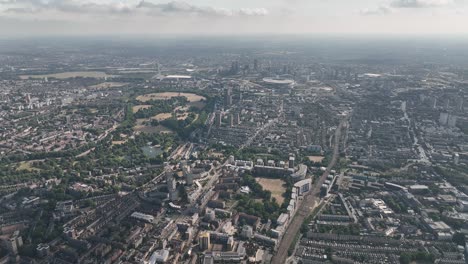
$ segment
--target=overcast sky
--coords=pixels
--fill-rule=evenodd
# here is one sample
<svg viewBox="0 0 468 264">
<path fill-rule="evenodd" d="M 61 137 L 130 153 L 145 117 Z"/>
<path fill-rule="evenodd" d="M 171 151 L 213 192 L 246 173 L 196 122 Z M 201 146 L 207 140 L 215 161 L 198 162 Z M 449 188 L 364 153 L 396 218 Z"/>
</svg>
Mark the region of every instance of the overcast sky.
<svg viewBox="0 0 468 264">
<path fill-rule="evenodd" d="M 166 34 L 253 34 L 262 33 L 266 34 L 303 33 L 335 34 L 339 33 L 360 34 L 468 34 L 468 0 L 192 0 L 178 1 L 156 0 L 0 0 L 0 35 L 20 35 L 75 34 L 79 35 L 114 34 L 147 34 L 151 35 Z"/>
</svg>

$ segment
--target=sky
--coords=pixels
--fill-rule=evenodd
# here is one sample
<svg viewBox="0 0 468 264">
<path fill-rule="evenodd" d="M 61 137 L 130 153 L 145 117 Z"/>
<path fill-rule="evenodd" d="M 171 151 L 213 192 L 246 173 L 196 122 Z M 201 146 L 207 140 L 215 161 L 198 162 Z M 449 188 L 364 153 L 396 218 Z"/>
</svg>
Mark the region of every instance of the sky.
<svg viewBox="0 0 468 264">
<path fill-rule="evenodd" d="M 468 33 L 468 0 L 183 0 L 179 1 L 161 0 L 0 0 L 0 34 L 6 36 L 61 35 L 124 35 L 129 34 L 155 36 L 168 34 L 175 35 L 232 35 L 255 34 L 357 34 L 448 35 L 459 35 Z"/>
</svg>

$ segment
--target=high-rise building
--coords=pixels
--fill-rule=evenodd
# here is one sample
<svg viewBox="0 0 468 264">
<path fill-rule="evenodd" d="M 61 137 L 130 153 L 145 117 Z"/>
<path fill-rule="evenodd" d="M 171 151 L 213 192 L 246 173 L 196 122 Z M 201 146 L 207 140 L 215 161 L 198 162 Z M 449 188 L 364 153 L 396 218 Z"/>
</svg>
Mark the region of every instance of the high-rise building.
<svg viewBox="0 0 468 264">
<path fill-rule="evenodd" d="M 456 107 L 457 111 L 462 112 L 463 112 L 464 108 L 464 100 L 466 100 L 462 97 L 458 97 L 456 100 Z"/>
<path fill-rule="evenodd" d="M 26 93 L 25 96 L 25 100 L 27 104 L 30 104 L 31 102 L 31 94 L 30 93 Z"/>
<path fill-rule="evenodd" d="M 164 167 L 165 171 L 166 182 L 169 193 L 169 197 L 171 201 L 174 201 L 178 199 L 178 196 L 177 183 L 175 178 L 174 180 L 172 168 L 170 167 L 169 163 L 166 162 Z"/>
<path fill-rule="evenodd" d="M 450 100 L 448 97 L 445 101 L 445 106 L 444 107 L 445 109 L 449 109 L 450 104 Z"/>
<path fill-rule="evenodd" d="M 207 250 L 211 247 L 210 238 L 210 233 L 208 232 L 204 232 L 199 235 L 199 245 L 201 250 Z"/>
<path fill-rule="evenodd" d="M 288 167 L 292 169 L 294 168 L 295 164 L 295 157 L 291 156 L 289 158 L 289 162 Z"/>
<path fill-rule="evenodd" d="M 177 201 L 179 198 L 179 194 L 175 180 L 173 180 L 172 188 L 170 189 L 169 190 L 169 197 L 171 201 Z"/>
<path fill-rule="evenodd" d="M 228 87 L 225 93 L 225 106 L 228 107 L 232 105 L 232 100 L 233 96 L 232 95 L 232 91 L 231 87 Z"/>
<path fill-rule="evenodd" d="M 449 114 L 445 112 L 441 112 L 439 118 L 439 125 L 443 126 L 447 125 L 448 120 L 449 116 Z"/>
<path fill-rule="evenodd" d="M 457 116 L 451 115 L 450 116 L 449 114 L 447 123 L 448 127 L 456 127 L 457 121 Z"/>
<path fill-rule="evenodd" d="M 164 166 L 164 170 L 166 181 L 168 182 L 172 179 L 173 175 L 172 169 L 167 161 L 166 163 L 165 161 Z"/>
<path fill-rule="evenodd" d="M 241 232 L 241 237 L 248 239 L 250 239 L 253 235 L 253 228 L 251 227 L 252 226 L 244 225 Z"/>
<path fill-rule="evenodd" d="M 44 257 L 48 255 L 49 255 L 50 248 L 49 245 L 44 243 L 45 244 L 38 244 L 37 249 L 36 247 L 37 255 L 40 257 Z"/>
<path fill-rule="evenodd" d="M 232 114 L 230 114 L 229 119 L 229 126 L 232 127 L 234 126 L 234 115 Z"/>
<path fill-rule="evenodd" d="M 222 123 L 222 112 L 220 111 L 216 111 L 215 116 L 215 122 L 216 126 L 220 127 Z"/>
<path fill-rule="evenodd" d="M 322 184 L 321 188 L 320 189 L 320 193 L 321 197 L 324 197 L 328 195 L 329 186 L 326 184 Z"/>
<path fill-rule="evenodd" d="M 234 61 L 233 63 L 232 61 L 230 72 L 231 74 L 235 74 L 239 73 L 240 67 L 239 68 L 239 63 L 238 61 Z"/>
<path fill-rule="evenodd" d="M 18 250 L 21 246 L 22 248 L 23 242 L 21 235 L 20 237 L 19 231 L 15 231 L 11 237 L 7 240 L 6 241 L 6 246 L 8 250 L 9 250 L 11 254 L 16 255 L 18 254 Z"/>
<path fill-rule="evenodd" d="M 431 103 L 433 109 L 436 109 L 437 107 L 437 98 L 432 98 Z"/>
<path fill-rule="evenodd" d="M 63 232 L 65 235 L 67 237 L 72 239 L 76 239 L 76 232 L 74 228 L 70 227 L 65 227 Z"/>
<path fill-rule="evenodd" d="M 211 209 L 207 209 L 205 215 L 204 220 L 205 218 L 205 220 L 210 222 L 215 220 L 216 218 L 216 213 L 215 211 Z"/>
<path fill-rule="evenodd" d="M 185 161 L 183 162 L 181 162 L 181 164 L 183 172 L 184 177 L 187 185 L 189 185 L 189 186 L 193 184 L 193 181 L 194 177 L 192 171 L 191 173 L 190 165 L 189 167 Z"/>
<path fill-rule="evenodd" d="M 238 112 L 234 114 L 234 122 L 233 120 L 234 125 L 239 125 L 240 123 L 240 116 L 239 112 Z"/>
<path fill-rule="evenodd" d="M 458 153 L 455 153 L 453 156 L 453 161 L 455 165 L 458 165 L 460 161 L 460 157 Z"/>
</svg>

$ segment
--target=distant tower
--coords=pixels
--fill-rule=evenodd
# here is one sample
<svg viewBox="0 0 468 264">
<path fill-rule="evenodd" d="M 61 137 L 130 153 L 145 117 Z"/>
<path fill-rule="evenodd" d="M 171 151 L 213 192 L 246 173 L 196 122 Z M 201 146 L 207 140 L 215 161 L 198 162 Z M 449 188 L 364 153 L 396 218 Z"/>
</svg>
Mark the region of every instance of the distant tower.
<svg viewBox="0 0 468 264">
<path fill-rule="evenodd" d="M 26 93 L 25 96 L 25 100 L 27 104 L 30 104 L 31 102 L 31 94 L 30 93 Z"/>
<path fill-rule="evenodd" d="M 453 161 L 455 165 L 458 165 L 460 161 L 460 157 L 458 153 L 455 153 L 453 156 Z"/>
<path fill-rule="evenodd" d="M 235 112 L 234 119 L 234 125 L 239 125 L 240 123 L 240 115 L 238 111 L 236 114 Z"/>
<path fill-rule="evenodd" d="M 229 119 L 229 125 L 230 127 L 234 127 L 234 115 L 232 114 L 230 114 Z"/>
<path fill-rule="evenodd" d="M 238 61 L 234 61 L 233 63 L 232 61 L 231 68 L 231 74 L 238 74 L 240 69 L 239 64 L 239 62 Z"/>
<path fill-rule="evenodd" d="M 462 112 L 463 112 L 464 108 L 464 98 L 462 97 L 458 97 L 456 101 L 456 107 L 457 111 Z"/>
<path fill-rule="evenodd" d="M 232 105 L 232 91 L 231 87 L 228 87 L 225 94 L 225 106 L 228 107 Z"/>
<path fill-rule="evenodd" d="M 259 69 L 258 59 L 254 59 L 254 70 L 256 71 L 260 70 Z"/>
<path fill-rule="evenodd" d="M 432 104 L 432 108 L 434 109 L 437 108 L 437 98 L 433 98 Z"/>
<path fill-rule="evenodd" d="M 220 127 L 222 123 L 222 112 L 220 111 L 216 111 L 215 116 L 215 123 L 217 127 Z"/>
<path fill-rule="evenodd" d="M 448 120 L 449 116 L 449 114 L 445 112 L 441 112 L 439 118 L 439 125 L 443 126 L 447 125 Z"/>
<path fill-rule="evenodd" d="M 69 127 L 71 124 L 71 115 L 67 115 L 66 118 L 66 123 Z"/>
<path fill-rule="evenodd" d="M 448 127 L 452 127 L 450 128 L 456 127 L 457 121 L 457 116 L 451 115 L 449 115 L 447 123 Z"/>
</svg>

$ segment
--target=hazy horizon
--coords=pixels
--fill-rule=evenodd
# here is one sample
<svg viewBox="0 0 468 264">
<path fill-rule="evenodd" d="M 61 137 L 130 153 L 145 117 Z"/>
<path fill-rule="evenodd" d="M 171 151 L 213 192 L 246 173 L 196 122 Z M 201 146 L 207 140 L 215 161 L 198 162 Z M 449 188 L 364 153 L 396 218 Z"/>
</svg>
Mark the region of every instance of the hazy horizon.
<svg viewBox="0 0 468 264">
<path fill-rule="evenodd" d="M 67 54 L 74 54 L 79 57 L 82 52 L 91 52 L 97 54 L 106 54 L 110 56 L 121 53 L 128 57 L 137 56 L 143 56 L 149 58 L 196 56 L 211 56 L 215 54 L 248 54 L 252 56 L 262 56 L 273 51 L 279 54 L 285 54 L 297 61 L 305 61 L 368 64 L 372 65 L 381 63 L 390 65 L 427 63 L 432 64 L 467 65 L 466 56 L 468 56 L 468 37 L 402 36 L 389 36 L 381 35 L 377 36 L 335 35 L 259 35 L 225 36 L 214 35 L 210 36 L 167 35 L 149 36 L 136 35 L 132 36 L 125 35 L 93 36 L 34 36 L 10 38 L 0 37 L 0 55 L 19 54 L 37 57 L 46 57 L 54 50 L 66 50 Z"/>
</svg>

